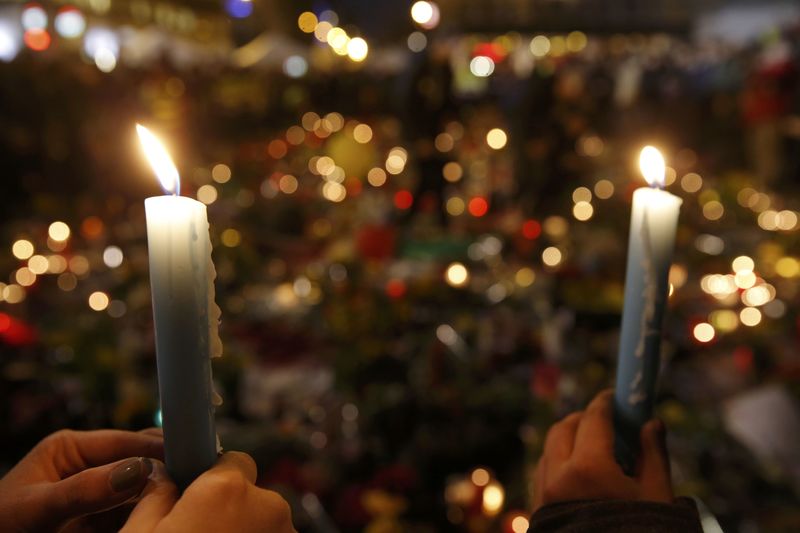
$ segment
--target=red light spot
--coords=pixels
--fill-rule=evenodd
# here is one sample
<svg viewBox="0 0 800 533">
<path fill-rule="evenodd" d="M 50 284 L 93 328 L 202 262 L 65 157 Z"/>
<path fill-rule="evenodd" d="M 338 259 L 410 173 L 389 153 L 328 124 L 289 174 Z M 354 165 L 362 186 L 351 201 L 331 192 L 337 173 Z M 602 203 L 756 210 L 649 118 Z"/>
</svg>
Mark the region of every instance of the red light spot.
<svg viewBox="0 0 800 533">
<path fill-rule="evenodd" d="M 752 370 L 754 361 L 754 356 L 753 352 L 750 348 L 742 346 L 743 347 L 737 347 L 733 352 L 733 361 L 736 368 L 743 373 L 747 373 Z"/>
<path fill-rule="evenodd" d="M 23 40 L 29 48 L 35 51 L 44 51 L 50 46 L 51 40 L 50 34 L 46 30 L 40 29 L 28 29 L 24 34 Z"/>
<path fill-rule="evenodd" d="M 8 330 L 11 324 L 11 321 L 10 316 L 4 313 L 0 313 L 0 332 L 4 332 Z"/>
<path fill-rule="evenodd" d="M 470 200 L 468 206 L 468 210 L 470 214 L 476 217 L 481 217 L 485 215 L 488 211 L 489 206 L 487 200 L 482 197 L 475 197 Z"/>
<path fill-rule="evenodd" d="M 408 209 L 412 206 L 413 202 L 413 196 L 410 191 L 404 190 L 400 190 L 395 193 L 394 198 L 394 203 L 397 208 L 403 210 Z"/>
<path fill-rule="evenodd" d="M 402 280 L 398 279 L 390 279 L 386 286 L 386 291 L 387 295 L 391 297 L 396 299 L 402 297 L 406 292 L 406 285 Z"/>
<path fill-rule="evenodd" d="M 531 240 L 535 240 L 540 236 L 541 232 L 541 224 L 535 220 L 531 219 L 524 222 L 522 228 L 522 233 L 525 238 Z"/>
</svg>

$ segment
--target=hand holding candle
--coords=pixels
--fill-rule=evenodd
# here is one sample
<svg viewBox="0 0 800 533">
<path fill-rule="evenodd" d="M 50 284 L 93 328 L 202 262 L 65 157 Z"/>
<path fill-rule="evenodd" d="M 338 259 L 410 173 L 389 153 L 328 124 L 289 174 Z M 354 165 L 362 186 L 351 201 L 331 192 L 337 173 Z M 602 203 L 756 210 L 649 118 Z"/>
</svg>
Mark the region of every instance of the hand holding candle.
<svg viewBox="0 0 800 533">
<path fill-rule="evenodd" d="M 668 275 L 671 263 L 681 199 L 661 189 L 664 185 L 665 166 L 663 158 L 656 148 L 648 146 L 641 151 L 640 164 L 643 175 L 651 186 L 637 189 L 633 196 L 625 286 L 625 295 L 619 349 L 614 404 L 615 454 L 624 471 L 630 475 L 634 470 L 639 446 L 639 431 L 652 414 L 656 382 L 660 361 L 661 328 L 669 290 Z"/>
<path fill-rule="evenodd" d="M 155 332 L 159 387 L 164 434 L 165 460 L 170 476 L 181 489 L 214 464 L 217 454 L 214 414 L 215 395 L 212 388 L 210 357 L 220 356 L 222 347 L 217 328 L 220 312 L 214 301 L 214 267 L 211 257 L 211 246 L 205 205 L 192 199 L 179 196 L 179 175 L 169 155 L 156 137 L 145 128 L 137 124 L 137 131 L 146 155 L 167 195 L 145 199 L 151 284 Z"/>
</svg>

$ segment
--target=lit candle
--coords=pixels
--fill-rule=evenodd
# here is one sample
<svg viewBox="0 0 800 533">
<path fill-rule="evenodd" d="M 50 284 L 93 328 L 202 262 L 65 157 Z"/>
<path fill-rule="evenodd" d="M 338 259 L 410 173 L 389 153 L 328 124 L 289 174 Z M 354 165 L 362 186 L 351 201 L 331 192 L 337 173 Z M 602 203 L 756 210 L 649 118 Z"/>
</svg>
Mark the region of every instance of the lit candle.
<svg viewBox="0 0 800 533">
<path fill-rule="evenodd" d="M 179 175 L 168 153 L 156 137 L 141 125 L 137 125 L 137 132 L 145 153 L 166 194 L 145 199 L 152 300 L 155 330 L 158 377 L 165 445 L 165 459 L 168 473 L 182 490 L 198 475 L 212 466 L 217 457 L 217 442 L 214 419 L 215 394 L 212 389 L 210 357 L 221 356 L 222 346 L 218 334 L 219 309 L 214 302 L 214 283 L 215 271 L 211 256 L 211 246 L 205 205 L 192 199 L 179 196 L 180 188 Z"/>
<path fill-rule="evenodd" d="M 655 388 L 660 361 L 661 328 L 669 290 L 668 275 L 671 263 L 681 199 L 663 190 L 665 174 L 665 162 L 659 151 L 648 145 L 641 152 L 639 163 L 642 173 L 650 186 L 639 188 L 634 192 L 630 226 L 623 313 L 619 347 L 614 406 L 614 419 L 616 435 L 615 450 L 617 460 L 627 473 L 633 473 L 639 448 L 640 429 L 652 416 Z"/>
</svg>

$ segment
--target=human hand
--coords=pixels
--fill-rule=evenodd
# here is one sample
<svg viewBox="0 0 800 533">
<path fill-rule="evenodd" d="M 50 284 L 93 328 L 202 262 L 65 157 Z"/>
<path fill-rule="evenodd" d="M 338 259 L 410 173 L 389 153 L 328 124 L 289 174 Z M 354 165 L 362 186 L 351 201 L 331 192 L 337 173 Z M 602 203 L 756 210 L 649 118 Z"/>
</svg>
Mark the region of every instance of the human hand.
<svg viewBox="0 0 800 533">
<path fill-rule="evenodd" d="M 138 495 L 145 485 L 152 466 L 148 457 L 163 458 L 163 438 L 157 431 L 149 430 L 138 433 L 114 430 L 82 431 L 63 430 L 52 434 L 38 444 L 0 480 L 0 531 L 28 532 L 43 531 L 57 531 L 76 518 L 114 508 Z"/>
<path fill-rule="evenodd" d="M 645 424 L 640 433 L 641 449 L 635 477 L 626 476 L 614 458 L 614 433 L 612 425 L 612 390 L 606 390 L 597 395 L 585 410 L 571 414 L 551 427 L 546 437 L 543 454 L 538 464 L 534 478 L 534 511 L 545 504 L 563 501 L 590 499 L 613 499 L 644 500 L 670 503 L 673 499 L 668 458 L 664 440 L 664 427 L 662 422 L 654 419 Z"/>
<path fill-rule="evenodd" d="M 255 486 L 256 464 L 249 455 L 238 452 L 228 452 L 221 456 L 214 466 L 191 483 L 181 495 L 172 481 L 167 477 L 162 463 L 154 461 L 154 470 L 150 480 L 142 493 L 142 497 L 131 513 L 121 533 L 169 533 L 203 531 L 246 533 L 251 532 L 294 533 L 289 505 L 279 494 Z"/>
</svg>

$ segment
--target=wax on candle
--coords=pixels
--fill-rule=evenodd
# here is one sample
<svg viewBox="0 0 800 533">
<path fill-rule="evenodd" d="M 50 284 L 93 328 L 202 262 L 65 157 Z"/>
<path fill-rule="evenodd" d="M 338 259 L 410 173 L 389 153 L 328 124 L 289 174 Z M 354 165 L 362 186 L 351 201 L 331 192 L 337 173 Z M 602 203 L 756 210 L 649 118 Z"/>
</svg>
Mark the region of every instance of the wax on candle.
<svg viewBox="0 0 800 533">
<path fill-rule="evenodd" d="M 625 296 L 619 347 L 614 406 L 617 458 L 627 473 L 633 472 L 641 427 L 652 415 L 655 387 L 660 361 L 661 328 L 669 290 L 668 275 L 671 263 L 681 199 L 667 192 L 653 187 L 663 185 L 664 163 L 659 152 L 650 146 L 642 151 L 641 165 L 643 173 L 652 186 L 635 190 L 633 197 L 625 285 Z"/>
<path fill-rule="evenodd" d="M 205 204 L 172 194 L 145 199 L 145 204 L 159 384 L 165 444 L 165 458 L 168 471 L 178 486 L 184 488 L 198 475 L 212 466 L 216 459 L 218 447 L 214 421 L 214 407 L 222 401 L 212 388 L 210 357 L 221 356 L 222 346 L 218 333 L 220 311 L 214 301 L 214 267 L 211 257 L 211 245 Z M 144 128 L 136 126 L 147 155 L 166 192 L 177 192 L 179 184 L 177 171 L 163 146 Z"/>
</svg>

